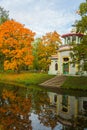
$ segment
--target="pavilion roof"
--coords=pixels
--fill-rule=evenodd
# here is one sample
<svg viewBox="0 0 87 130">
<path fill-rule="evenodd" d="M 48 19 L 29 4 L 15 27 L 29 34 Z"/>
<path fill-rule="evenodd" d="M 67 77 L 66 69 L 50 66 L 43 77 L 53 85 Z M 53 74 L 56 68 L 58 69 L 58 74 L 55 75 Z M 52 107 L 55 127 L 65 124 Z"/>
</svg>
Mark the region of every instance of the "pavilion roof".
<svg viewBox="0 0 87 130">
<path fill-rule="evenodd" d="M 77 33 L 66 33 L 68 34 L 64 34 L 60 37 L 64 38 L 70 36 L 77 36 L 81 37 L 85 34 Z"/>
</svg>

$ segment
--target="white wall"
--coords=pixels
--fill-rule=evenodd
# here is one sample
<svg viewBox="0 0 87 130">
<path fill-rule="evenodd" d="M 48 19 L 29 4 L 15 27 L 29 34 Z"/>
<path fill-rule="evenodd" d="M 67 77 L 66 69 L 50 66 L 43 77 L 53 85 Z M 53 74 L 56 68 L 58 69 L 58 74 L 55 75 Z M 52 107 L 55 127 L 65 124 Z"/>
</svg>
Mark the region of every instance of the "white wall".
<svg viewBox="0 0 87 130">
<path fill-rule="evenodd" d="M 63 74 L 63 59 L 64 57 L 68 57 L 70 62 L 71 58 L 70 57 L 70 51 L 62 51 L 60 52 L 59 53 L 59 57 L 58 55 L 59 60 L 58 61 L 58 65 L 59 69 L 57 70 L 59 70 L 59 74 Z M 69 64 L 69 74 L 73 75 L 76 74 L 76 68 L 71 65 L 73 64 Z"/>
<path fill-rule="evenodd" d="M 55 64 L 57 63 L 58 65 L 58 61 L 55 59 L 53 60 L 51 60 L 51 65 L 50 63 L 48 74 L 52 74 L 56 75 L 58 72 L 58 70 L 55 70 Z"/>
</svg>

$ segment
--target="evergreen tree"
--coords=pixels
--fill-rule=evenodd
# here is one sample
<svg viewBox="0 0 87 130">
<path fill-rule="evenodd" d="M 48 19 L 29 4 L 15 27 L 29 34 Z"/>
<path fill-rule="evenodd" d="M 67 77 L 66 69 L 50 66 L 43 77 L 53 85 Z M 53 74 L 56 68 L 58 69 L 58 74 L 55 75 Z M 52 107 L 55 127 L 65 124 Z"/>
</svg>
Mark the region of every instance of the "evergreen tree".
<svg viewBox="0 0 87 130">
<path fill-rule="evenodd" d="M 4 8 L 0 7 L 0 25 L 4 23 L 5 21 L 9 20 L 9 11 L 6 11 Z M 3 67 L 4 57 L 5 57 L 4 54 L 1 53 L 1 49 L 0 51 L 0 69 L 4 70 L 3 69 Z"/>
<path fill-rule="evenodd" d="M 6 11 L 4 8 L 0 7 L 0 24 L 1 24 L 8 20 L 9 18 L 9 11 Z"/>
</svg>

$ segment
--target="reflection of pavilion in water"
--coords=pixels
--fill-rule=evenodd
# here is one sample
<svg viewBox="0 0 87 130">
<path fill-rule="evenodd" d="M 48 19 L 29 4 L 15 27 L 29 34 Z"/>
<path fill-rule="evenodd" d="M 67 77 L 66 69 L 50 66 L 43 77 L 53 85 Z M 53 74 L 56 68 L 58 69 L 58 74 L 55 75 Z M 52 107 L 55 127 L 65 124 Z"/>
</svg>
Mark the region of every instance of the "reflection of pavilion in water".
<svg viewBox="0 0 87 130">
<path fill-rule="evenodd" d="M 64 95 L 63 95 L 52 93 L 47 94 L 49 95 L 50 101 L 53 107 L 53 105 L 54 105 L 56 109 L 56 114 L 57 112 L 59 122 L 60 122 L 65 125 L 70 125 L 74 126 L 77 125 L 76 122 L 75 118 L 76 120 L 77 118 L 82 119 L 80 118 L 85 119 L 86 123 L 87 123 L 87 97 L 79 97 Z"/>
</svg>

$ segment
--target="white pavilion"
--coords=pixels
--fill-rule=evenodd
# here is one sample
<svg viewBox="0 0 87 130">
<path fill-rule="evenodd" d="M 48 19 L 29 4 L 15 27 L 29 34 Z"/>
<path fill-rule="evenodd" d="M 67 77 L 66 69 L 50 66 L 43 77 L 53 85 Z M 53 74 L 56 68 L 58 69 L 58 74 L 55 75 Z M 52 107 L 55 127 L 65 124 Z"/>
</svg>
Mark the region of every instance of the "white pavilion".
<svg viewBox="0 0 87 130">
<path fill-rule="evenodd" d="M 59 46 L 58 53 L 56 55 L 52 55 L 51 59 L 51 63 L 49 67 L 49 72 L 47 73 L 56 75 L 59 74 L 59 75 L 63 74 L 67 74 L 74 75 L 78 72 L 78 68 L 76 64 L 74 68 L 72 64 L 70 64 L 71 59 L 70 55 L 71 49 L 71 43 L 74 42 L 77 44 L 80 44 L 80 40 L 82 39 L 83 35 L 84 34 L 72 32 L 71 33 L 65 34 L 60 37 L 63 38 L 64 41 L 62 45 Z"/>
</svg>

